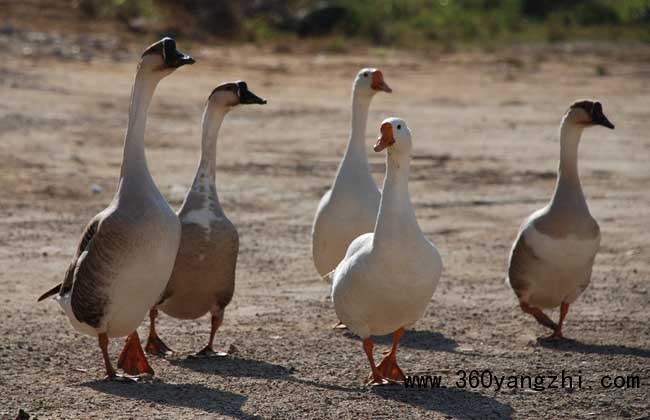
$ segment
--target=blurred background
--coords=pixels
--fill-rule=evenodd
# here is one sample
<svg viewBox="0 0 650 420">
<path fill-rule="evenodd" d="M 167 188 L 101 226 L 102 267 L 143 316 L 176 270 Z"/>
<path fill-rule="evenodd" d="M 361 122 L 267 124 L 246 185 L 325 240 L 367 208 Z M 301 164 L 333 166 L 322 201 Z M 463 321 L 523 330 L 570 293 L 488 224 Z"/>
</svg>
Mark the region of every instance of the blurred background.
<svg viewBox="0 0 650 420">
<path fill-rule="evenodd" d="M 650 0 L 338 0 L 62 0 L 42 1 L 3 0 L 0 7 L 0 23 L 4 22 L 3 32 L 10 31 L 12 22 L 22 19 L 34 23 L 47 19 L 49 25 L 64 22 L 68 28 L 71 20 L 92 25 L 114 22 L 135 33 L 165 34 L 204 41 L 215 39 L 240 42 L 273 43 L 280 49 L 290 49 L 297 40 L 306 40 L 306 45 L 331 52 L 346 52 L 352 41 L 380 46 L 391 46 L 451 51 L 470 46 L 490 49 L 506 43 L 533 42 L 556 42 L 582 40 L 646 43 L 650 42 Z"/>
</svg>

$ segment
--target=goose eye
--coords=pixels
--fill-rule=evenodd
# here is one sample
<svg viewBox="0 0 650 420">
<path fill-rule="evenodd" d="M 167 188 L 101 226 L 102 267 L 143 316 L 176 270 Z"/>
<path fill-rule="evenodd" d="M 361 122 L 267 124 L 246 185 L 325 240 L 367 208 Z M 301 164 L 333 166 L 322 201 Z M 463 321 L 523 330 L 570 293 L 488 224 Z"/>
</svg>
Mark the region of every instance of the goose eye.
<svg viewBox="0 0 650 420">
<path fill-rule="evenodd" d="M 401 129 L 401 124 L 398 124 L 397 127 L 398 130 Z"/>
<path fill-rule="evenodd" d="M 367 78 L 368 77 L 368 73 L 366 71 L 365 73 L 364 71 L 363 76 Z"/>
</svg>

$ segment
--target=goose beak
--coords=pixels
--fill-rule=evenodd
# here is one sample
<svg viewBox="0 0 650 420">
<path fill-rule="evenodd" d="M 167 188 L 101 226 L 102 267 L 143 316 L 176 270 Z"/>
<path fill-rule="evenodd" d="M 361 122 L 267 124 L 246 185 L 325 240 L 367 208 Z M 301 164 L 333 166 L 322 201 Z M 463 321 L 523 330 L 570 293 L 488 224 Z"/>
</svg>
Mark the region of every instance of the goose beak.
<svg viewBox="0 0 650 420">
<path fill-rule="evenodd" d="M 256 95 L 247 88 L 247 84 L 242 81 L 238 81 L 238 95 L 240 104 L 261 104 L 259 105 L 267 104 L 267 100 Z"/>
<path fill-rule="evenodd" d="M 608 119 L 603 113 L 602 106 L 600 102 L 596 102 L 593 107 L 592 112 L 592 123 L 594 124 L 603 126 L 610 129 L 614 129 L 616 127 Z"/>
<path fill-rule="evenodd" d="M 374 146 L 374 151 L 379 152 L 394 144 L 395 140 L 393 134 L 392 125 L 388 122 L 382 124 L 380 129 L 381 135 Z"/>
<path fill-rule="evenodd" d="M 176 41 L 172 38 L 167 37 L 162 39 L 162 55 L 166 66 L 170 68 L 178 68 L 184 65 L 189 64 L 194 64 L 195 60 L 191 57 L 182 53 L 176 49 Z"/>
<path fill-rule="evenodd" d="M 169 64 L 169 67 L 178 68 L 184 65 L 190 64 L 188 65 L 195 64 L 195 60 L 191 57 L 192 56 L 186 55 L 176 50 L 174 54 L 175 56 L 171 61 Z"/>
<path fill-rule="evenodd" d="M 376 91 L 382 91 L 387 93 L 391 93 L 392 89 L 388 86 L 384 80 L 382 72 L 378 70 L 375 70 L 372 75 L 372 79 L 371 88 Z"/>
<path fill-rule="evenodd" d="M 615 125 L 609 121 L 607 117 L 603 114 L 601 114 L 601 115 L 594 118 L 592 120 L 594 124 L 603 126 L 610 129 L 615 129 Z"/>
<path fill-rule="evenodd" d="M 611 129 L 615 129 L 615 125 L 609 121 L 606 117 L 603 116 L 602 120 L 596 123 L 597 124 L 605 127 Z"/>
</svg>

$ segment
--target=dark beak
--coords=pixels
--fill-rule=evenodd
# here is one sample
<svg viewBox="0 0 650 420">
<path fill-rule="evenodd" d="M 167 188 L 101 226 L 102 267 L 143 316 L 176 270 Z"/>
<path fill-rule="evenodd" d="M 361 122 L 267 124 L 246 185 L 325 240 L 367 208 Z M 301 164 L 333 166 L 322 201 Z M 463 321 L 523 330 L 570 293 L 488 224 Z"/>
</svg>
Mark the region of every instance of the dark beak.
<svg viewBox="0 0 650 420">
<path fill-rule="evenodd" d="M 190 56 L 184 54 L 178 51 L 175 51 L 175 56 L 171 63 L 167 64 L 171 67 L 177 68 L 187 64 L 194 64 L 195 60 Z"/>
<path fill-rule="evenodd" d="M 596 102 L 593 108 L 592 113 L 592 123 L 603 126 L 610 129 L 614 129 L 616 127 L 608 119 L 604 114 L 602 110 L 602 105 L 598 102 Z"/>
<path fill-rule="evenodd" d="M 258 104 L 262 105 L 268 102 L 263 98 L 259 97 L 253 93 L 247 88 L 247 84 L 242 81 L 238 81 L 238 95 L 240 104 Z"/>
<path fill-rule="evenodd" d="M 165 62 L 166 66 L 172 68 L 178 68 L 184 65 L 189 64 L 194 64 L 195 60 L 191 57 L 182 53 L 177 50 L 175 40 L 171 38 L 163 38 L 163 55 Z"/>
<path fill-rule="evenodd" d="M 597 118 L 594 118 L 593 121 L 595 124 L 603 126 L 610 129 L 614 129 L 615 125 L 609 121 L 607 117 L 604 115 L 602 115 Z"/>
</svg>

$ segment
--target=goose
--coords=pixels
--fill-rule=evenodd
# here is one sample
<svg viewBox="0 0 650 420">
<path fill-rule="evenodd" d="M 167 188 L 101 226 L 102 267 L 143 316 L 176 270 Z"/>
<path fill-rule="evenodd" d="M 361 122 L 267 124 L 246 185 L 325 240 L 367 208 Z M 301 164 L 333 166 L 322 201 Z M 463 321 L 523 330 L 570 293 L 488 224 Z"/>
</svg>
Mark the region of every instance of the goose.
<svg viewBox="0 0 650 420">
<path fill-rule="evenodd" d="M 239 243 L 238 231 L 225 214 L 220 204 L 215 183 L 217 135 L 224 118 L 232 108 L 240 104 L 267 104 L 266 100 L 251 92 L 243 80 L 219 85 L 210 94 L 204 110 L 200 161 L 193 182 L 178 213 L 181 224 L 181 242 L 170 279 L 159 303 L 150 312 L 150 331 L 145 349 L 149 354 L 164 355 L 173 352 L 158 336 L 155 326 L 158 309 L 177 319 L 195 319 L 211 312 L 211 330 L 207 346 L 197 353 L 195 357 L 208 357 L 225 355 L 213 350 L 214 335 L 223 321 L 224 311 L 233 296 Z"/>
<path fill-rule="evenodd" d="M 542 325 L 554 330 L 549 339 L 563 339 L 562 326 L 570 306 L 582 293 L 590 282 L 593 264 L 600 244 L 600 231 L 598 223 L 591 215 L 581 188 L 577 164 L 579 142 L 584 128 L 599 125 L 614 130 L 614 125 L 604 116 L 600 101 L 581 100 L 573 103 L 565 113 L 560 124 L 560 160 L 555 191 L 548 205 L 530 215 L 523 223 L 511 250 L 506 281 L 517 296 L 522 310 L 531 315 Z M 560 307 L 559 324 L 553 321 L 541 310 Z"/>
<path fill-rule="evenodd" d="M 435 290 L 442 272 L 442 261 L 436 246 L 425 237 L 418 224 L 410 198 L 408 186 L 411 146 L 411 133 L 405 121 L 398 118 L 388 118 L 381 123 L 381 135 L 373 149 L 377 152 L 387 149 L 386 172 L 378 214 L 373 232 L 363 234 L 352 241 L 343 259 L 332 273 L 326 276 L 332 281 L 332 298 L 337 316 L 353 332 L 362 338 L 363 347 L 372 368 L 366 385 L 378 385 L 403 381 L 404 375 L 396 361 L 397 348 L 405 328 L 416 322 L 423 314 Z M 393 333 L 393 344 L 379 365 L 374 364 L 372 335 L 382 335 Z"/>
<path fill-rule="evenodd" d="M 180 241 L 181 229 L 178 218 L 161 194 L 149 173 L 145 157 L 144 136 L 148 108 L 156 87 L 161 80 L 183 65 L 195 63 L 193 58 L 178 52 L 174 38 L 164 38 L 150 46 L 144 51 L 139 62 L 131 95 L 128 123 L 124 144 L 122 166 L 116 194 L 109 206 L 90 220 L 85 229 L 63 282 L 42 295 L 38 301 L 54 296 L 77 331 L 97 338 L 102 354 L 108 379 L 121 379 L 136 375 L 154 373 L 144 355 L 136 329 L 163 291 L 169 279 Z M 118 374 L 111 364 L 107 349 L 109 338 L 127 336 L 127 341 L 117 366 L 129 375 Z"/>
<path fill-rule="evenodd" d="M 312 229 L 312 253 L 314 265 L 321 277 L 334 270 L 342 259 L 349 244 L 358 236 L 373 230 L 381 195 L 370 173 L 365 148 L 365 133 L 370 102 L 376 93 L 381 91 L 389 93 L 393 91 L 385 82 L 381 71 L 373 68 L 364 68 L 358 72 L 352 88 L 352 117 L 350 135 L 345 153 L 341 161 L 331 189 L 324 194 L 319 203 L 315 216 Z"/>
</svg>

